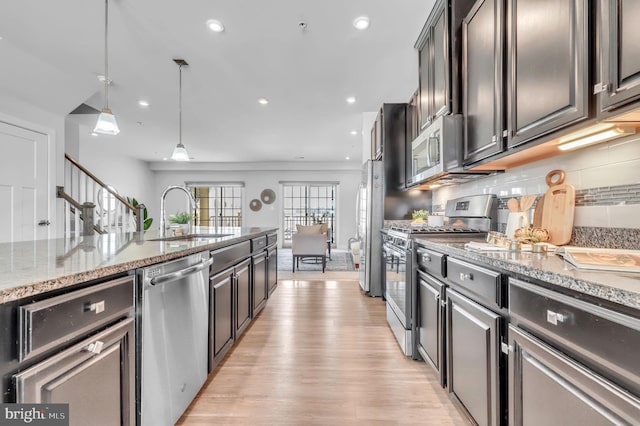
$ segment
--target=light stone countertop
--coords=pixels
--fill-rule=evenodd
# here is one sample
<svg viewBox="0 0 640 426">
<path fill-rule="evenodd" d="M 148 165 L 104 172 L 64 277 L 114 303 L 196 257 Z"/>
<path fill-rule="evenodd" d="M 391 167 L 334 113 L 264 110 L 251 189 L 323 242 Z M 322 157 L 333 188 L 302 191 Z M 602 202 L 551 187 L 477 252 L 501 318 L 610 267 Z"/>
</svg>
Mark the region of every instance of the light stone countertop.
<svg viewBox="0 0 640 426">
<path fill-rule="evenodd" d="M 200 252 L 220 248 L 276 231 L 274 227 L 236 227 L 234 228 L 222 228 L 214 232 L 213 228 L 197 228 L 193 233 L 206 234 L 231 234 L 224 237 L 198 239 L 190 241 L 148 241 L 159 236 L 156 231 L 149 231 L 145 233 L 111 234 L 82 237 L 77 241 L 61 239 L 43 240 L 0 244 L 0 304 L 28 297 L 116 274 Z"/>
<path fill-rule="evenodd" d="M 414 240 L 420 245 L 491 269 L 503 271 L 514 277 L 529 280 L 535 280 L 574 291 L 638 310 L 640 310 L 640 273 L 631 273 L 585 270 L 579 270 L 572 265 L 566 262 L 559 256 L 552 254 L 542 254 L 527 252 L 485 252 L 481 253 L 466 250 L 463 245 L 471 239 L 454 238 L 427 238 L 415 237 Z"/>
</svg>

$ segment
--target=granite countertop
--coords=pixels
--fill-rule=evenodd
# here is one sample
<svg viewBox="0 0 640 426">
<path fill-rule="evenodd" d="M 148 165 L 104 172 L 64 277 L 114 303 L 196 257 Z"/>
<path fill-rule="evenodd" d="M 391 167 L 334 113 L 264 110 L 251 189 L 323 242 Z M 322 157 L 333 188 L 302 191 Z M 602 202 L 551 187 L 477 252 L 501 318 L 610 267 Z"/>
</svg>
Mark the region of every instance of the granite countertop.
<svg viewBox="0 0 640 426">
<path fill-rule="evenodd" d="M 198 227 L 193 232 L 200 234 L 230 234 L 224 237 L 169 241 L 149 241 L 159 236 L 156 230 L 142 233 L 93 235 L 76 240 L 54 239 L 0 244 L 0 304 L 93 280 L 196 253 L 223 247 L 275 231 L 278 228 L 266 227 L 223 228 L 216 230 L 210 228 Z"/>
<path fill-rule="evenodd" d="M 427 238 L 415 237 L 415 241 L 422 246 L 493 269 L 498 269 L 520 278 L 530 278 L 592 296 L 632 308 L 640 310 L 640 273 L 620 273 L 616 272 L 579 270 L 556 255 L 525 252 L 485 252 L 481 253 L 466 250 L 463 245 L 472 239 L 454 238 L 456 239 L 431 237 Z"/>
</svg>

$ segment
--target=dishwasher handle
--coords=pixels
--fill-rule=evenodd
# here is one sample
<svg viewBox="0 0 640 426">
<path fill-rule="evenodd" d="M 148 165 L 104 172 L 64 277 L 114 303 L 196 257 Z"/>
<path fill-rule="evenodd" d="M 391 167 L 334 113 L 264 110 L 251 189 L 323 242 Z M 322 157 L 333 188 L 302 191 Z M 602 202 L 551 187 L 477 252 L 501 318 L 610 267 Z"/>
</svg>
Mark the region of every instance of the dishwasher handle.
<svg viewBox="0 0 640 426">
<path fill-rule="evenodd" d="M 199 263 L 181 270 L 162 275 L 157 276 L 151 279 L 149 283 L 153 286 L 166 283 L 203 270 L 203 269 L 207 268 L 213 264 L 214 259 L 212 257 L 206 260 L 203 260 Z"/>
</svg>

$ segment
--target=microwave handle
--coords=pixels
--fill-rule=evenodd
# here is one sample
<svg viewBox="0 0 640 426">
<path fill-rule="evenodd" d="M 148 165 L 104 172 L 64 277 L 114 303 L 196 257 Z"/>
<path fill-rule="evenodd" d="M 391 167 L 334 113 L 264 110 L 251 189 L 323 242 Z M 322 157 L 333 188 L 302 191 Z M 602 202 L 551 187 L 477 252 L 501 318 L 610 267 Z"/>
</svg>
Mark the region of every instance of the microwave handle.
<svg viewBox="0 0 640 426">
<path fill-rule="evenodd" d="M 431 168 L 434 164 L 432 157 L 431 159 L 432 148 L 432 144 L 434 143 L 439 144 L 439 134 L 435 133 L 428 137 L 427 152 L 427 163 Z"/>
</svg>

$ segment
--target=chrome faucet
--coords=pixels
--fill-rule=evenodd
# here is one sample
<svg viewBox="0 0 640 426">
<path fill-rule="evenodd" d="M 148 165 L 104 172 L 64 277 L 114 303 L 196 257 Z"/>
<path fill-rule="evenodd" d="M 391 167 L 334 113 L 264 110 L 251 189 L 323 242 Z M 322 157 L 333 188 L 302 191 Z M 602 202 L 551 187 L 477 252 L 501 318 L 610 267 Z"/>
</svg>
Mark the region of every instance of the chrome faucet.
<svg viewBox="0 0 640 426">
<path fill-rule="evenodd" d="M 166 188 L 162 194 L 161 198 L 160 207 L 161 210 L 160 215 L 160 236 L 161 238 L 165 237 L 166 228 L 166 224 L 165 203 L 167 194 L 171 191 L 175 189 L 179 189 L 185 192 L 188 196 L 191 204 L 191 208 L 194 209 L 196 208 L 196 201 L 193 196 L 187 188 L 183 186 L 173 185 Z"/>
</svg>

